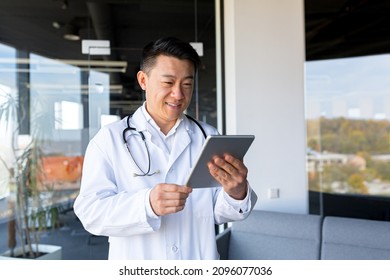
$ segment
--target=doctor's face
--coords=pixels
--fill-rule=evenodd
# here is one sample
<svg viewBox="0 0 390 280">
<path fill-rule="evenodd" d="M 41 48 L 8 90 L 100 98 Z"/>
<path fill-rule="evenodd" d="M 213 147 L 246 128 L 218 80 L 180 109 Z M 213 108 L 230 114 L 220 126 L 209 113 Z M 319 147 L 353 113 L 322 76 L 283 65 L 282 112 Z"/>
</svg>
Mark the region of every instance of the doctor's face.
<svg viewBox="0 0 390 280">
<path fill-rule="evenodd" d="M 187 60 L 181 60 L 177 58 L 163 55 L 157 57 L 155 65 L 146 73 L 142 71 L 138 72 L 137 77 L 139 84 L 146 94 L 146 107 L 148 112 L 154 120 L 159 126 L 163 133 L 167 133 L 174 125 L 176 121 L 187 108 L 190 102 L 192 95 L 195 76 L 195 70 L 191 61 Z"/>
</svg>

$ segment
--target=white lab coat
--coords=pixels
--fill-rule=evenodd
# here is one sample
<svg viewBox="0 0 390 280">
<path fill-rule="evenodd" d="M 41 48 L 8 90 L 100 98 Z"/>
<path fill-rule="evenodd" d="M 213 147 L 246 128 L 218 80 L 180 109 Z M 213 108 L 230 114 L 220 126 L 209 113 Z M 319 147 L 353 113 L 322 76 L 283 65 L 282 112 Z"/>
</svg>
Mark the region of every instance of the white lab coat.
<svg viewBox="0 0 390 280">
<path fill-rule="evenodd" d="M 188 198 L 184 210 L 177 213 L 160 217 L 155 215 L 151 209 L 149 201 L 149 192 L 157 183 L 168 183 L 183 184 L 204 142 L 204 136 L 195 123 L 185 117 L 177 128 L 172 150 L 170 154 L 164 149 L 149 122 L 143 106 L 135 112 L 130 122 L 131 126 L 144 133 L 150 153 L 151 173 L 157 170 L 161 172 L 152 176 L 134 177 L 133 173 L 140 173 L 123 142 L 122 133 L 127 126 L 126 121 L 127 117 L 116 123 L 103 127 L 89 143 L 85 156 L 80 193 L 74 204 L 74 211 L 87 231 L 95 235 L 109 236 L 109 259 L 219 259 L 216 246 L 214 225 L 232 221 L 246 219 L 255 203 L 256 196 L 250 187 L 247 197 L 242 201 L 237 201 L 231 198 L 219 188 L 194 189 Z M 148 164 L 145 146 L 140 136 L 130 136 L 129 146 L 133 156 L 145 172 Z M 218 134 L 217 130 L 209 125 L 201 123 L 207 134 Z"/>
</svg>

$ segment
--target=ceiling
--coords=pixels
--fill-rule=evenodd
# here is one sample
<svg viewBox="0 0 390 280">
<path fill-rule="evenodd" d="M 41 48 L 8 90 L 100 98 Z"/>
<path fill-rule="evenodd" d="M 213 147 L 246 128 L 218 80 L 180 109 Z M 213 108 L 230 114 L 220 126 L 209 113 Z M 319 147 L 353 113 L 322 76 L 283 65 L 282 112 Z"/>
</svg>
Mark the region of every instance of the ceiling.
<svg viewBox="0 0 390 280">
<path fill-rule="evenodd" d="M 20 0 L 0 0 L 0 42 L 1 42 L 51 58 L 66 59 L 119 60 L 128 62 L 125 73 L 119 73 L 116 77 L 125 89 L 124 94 L 111 97 L 118 102 L 140 98 L 140 91 L 134 79 L 139 63 L 139 59 L 142 47 L 151 40 L 168 34 L 190 41 L 199 41 L 204 43 L 203 70 L 215 69 L 215 23 L 214 0 L 93 0 L 36 0 L 32 1 Z M 305 9 L 306 59 L 311 60 L 365 55 L 369 54 L 388 53 L 390 49 L 390 0 L 305 0 Z M 81 52 L 81 41 L 70 41 L 63 38 L 67 24 L 72 22 L 79 28 L 81 39 L 98 39 L 111 41 L 112 55 L 89 57 Z M 206 80 L 202 84 L 210 84 L 210 88 L 215 87 L 215 82 Z"/>
<path fill-rule="evenodd" d="M 81 54 L 80 42 L 65 41 L 63 37 L 67 23 L 73 23 L 79 27 L 81 39 L 89 39 L 110 40 L 112 49 L 122 48 L 123 51 L 114 51 L 113 58 L 128 60 L 131 67 L 138 62 L 140 49 L 151 40 L 169 33 L 189 41 L 211 39 L 205 37 L 211 34 L 205 31 L 210 23 L 214 22 L 214 0 L 192 0 L 188 1 L 176 0 L 163 1 L 159 0 L 38 0 L 31 1 L 19 0 L 0 0 L 0 41 L 5 42 L 52 57 L 67 59 L 83 59 L 87 57 Z M 54 23 L 58 24 L 59 28 L 52 27 Z M 197 26 L 195 31 L 195 20 L 197 20 Z"/>
<path fill-rule="evenodd" d="M 386 0 L 305 0 L 306 60 L 313 60 L 359 56 L 388 53 L 390 52 L 390 1 Z"/>
</svg>

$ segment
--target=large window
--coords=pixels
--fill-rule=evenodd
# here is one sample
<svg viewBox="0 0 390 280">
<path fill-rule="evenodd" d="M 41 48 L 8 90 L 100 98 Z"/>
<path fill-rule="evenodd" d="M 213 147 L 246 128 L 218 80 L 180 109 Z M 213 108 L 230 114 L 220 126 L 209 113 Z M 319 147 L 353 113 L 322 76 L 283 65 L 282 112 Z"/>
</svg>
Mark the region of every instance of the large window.
<svg viewBox="0 0 390 280">
<path fill-rule="evenodd" d="M 310 198 L 310 213 L 382 220 L 390 220 L 390 93 L 389 88 L 390 56 L 386 50 L 385 30 L 389 28 L 389 22 L 384 16 L 386 8 L 382 3 L 340 3 L 328 6 L 320 0 L 317 7 L 313 1 L 306 1 L 306 41 L 307 60 L 305 65 L 307 141 L 307 167 Z M 367 17 L 374 19 L 367 23 Z"/>
<path fill-rule="evenodd" d="M 330 212 L 334 214 L 342 214 L 350 211 L 342 211 L 338 213 L 332 209 L 346 208 L 351 207 L 349 203 L 337 206 L 332 197 L 341 197 L 362 202 L 362 212 L 356 211 L 355 216 L 370 214 L 378 218 L 386 218 L 387 208 L 383 209 L 378 205 L 372 209 L 364 207 L 363 201 L 373 198 L 383 197 L 385 203 L 390 196 L 390 93 L 388 87 L 390 68 L 390 55 L 377 55 L 373 56 L 306 62 L 307 118 L 307 139 L 308 143 L 307 158 L 309 188 L 311 192 L 327 194 L 327 204 L 322 204 L 322 211 Z"/>
</svg>

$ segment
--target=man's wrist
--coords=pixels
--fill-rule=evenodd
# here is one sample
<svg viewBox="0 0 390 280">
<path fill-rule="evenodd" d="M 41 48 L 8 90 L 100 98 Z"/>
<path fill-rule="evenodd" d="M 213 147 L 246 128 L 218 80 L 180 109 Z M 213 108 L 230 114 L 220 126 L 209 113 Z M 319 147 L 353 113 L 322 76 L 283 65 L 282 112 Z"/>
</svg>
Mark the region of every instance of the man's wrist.
<svg viewBox="0 0 390 280">
<path fill-rule="evenodd" d="M 244 200 L 246 198 L 248 191 L 248 184 L 246 181 L 245 186 L 241 187 L 238 187 L 239 191 L 232 191 L 228 193 L 227 194 L 232 198 L 236 200 Z"/>
</svg>

